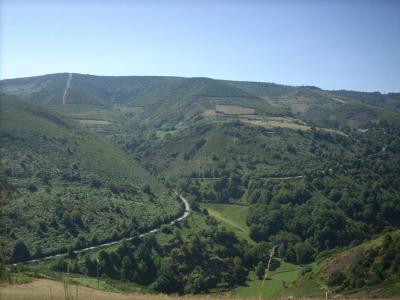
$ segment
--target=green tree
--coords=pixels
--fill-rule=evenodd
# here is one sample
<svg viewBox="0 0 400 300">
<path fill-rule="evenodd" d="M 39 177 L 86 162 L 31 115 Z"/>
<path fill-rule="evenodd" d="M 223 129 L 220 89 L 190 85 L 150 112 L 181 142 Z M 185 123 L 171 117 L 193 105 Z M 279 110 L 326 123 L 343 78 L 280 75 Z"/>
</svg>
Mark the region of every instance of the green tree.
<svg viewBox="0 0 400 300">
<path fill-rule="evenodd" d="M 247 277 L 247 273 L 248 273 L 244 266 L 243 267 L 242 261 L 239 257 L 235 257 L 234 259 L 232 271 L 232 275 L 234 282 L 235 283 L 240 284 L 244 284 L 246 281 Z"/>
<path fill-rule="evenodd" d="M 15 245 L 13 251 L 12 258 L 14 262 L 19 262 L 29 260 L 29 259 L 31 256 L 29 251 L 27 247 L 23 241 L 18 241 Z"/>
<path fill-rule="evenodd" d="M 265 271 L 266 267 L 264 262 L 262 261 L 260 261 L 257 265 L 255 271 L 257 276 L 260 280 L 264 278 L 265 274 Z"/>
<path fill-rule="evenodd" d="M 129 256 L 125 256 L 122 258 L 121 267 L 121 278 L 129 280 L 131 280 L 133 279 L 134 271 L 134 265 L 132 260 Z"/>
<path fill-rule="evenodd" d="M 164 261 L 161 266 L 160 270 L 158 272 L 157 278 L 152 285 L 152 288 L 157 291 L 165 293 L 172 293 L 180 290 L 181 288 L 180 283 L 174 271 L 173 266 L 170 261 Z"/>
<path fill-rule="evenodd" d="M 207 290 L 207 286 L 206 279 L 200 267 L 196 267 L 193 272 L 189 275 L 187 282 L 184 289 L 185 293 L 197 294 L 206 292 Z"/>
</svg>

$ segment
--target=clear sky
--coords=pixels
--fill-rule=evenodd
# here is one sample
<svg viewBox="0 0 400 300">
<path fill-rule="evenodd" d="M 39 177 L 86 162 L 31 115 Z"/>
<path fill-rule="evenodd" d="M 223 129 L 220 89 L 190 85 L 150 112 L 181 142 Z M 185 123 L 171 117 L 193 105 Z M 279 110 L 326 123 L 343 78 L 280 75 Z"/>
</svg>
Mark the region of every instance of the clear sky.
<svg viewBox="0 0 400 300">
<path fill-rule="evenodd" d="M 328 89 L 348 89 L 370 91 L 400 91 L 400 1 L 343 1 L 198 1 L 192 0 L 182 1 L 97 1 L 93 0 L 81 1 L 1 0 L 0 59 L 0 78 L 11 78 L 61 72 L 72 72 L 101 75 L 169 75 L 191 77 L 200 76 L 225 79 L 272 82 L 293 85 L 313 85 Z"/>
</svg>

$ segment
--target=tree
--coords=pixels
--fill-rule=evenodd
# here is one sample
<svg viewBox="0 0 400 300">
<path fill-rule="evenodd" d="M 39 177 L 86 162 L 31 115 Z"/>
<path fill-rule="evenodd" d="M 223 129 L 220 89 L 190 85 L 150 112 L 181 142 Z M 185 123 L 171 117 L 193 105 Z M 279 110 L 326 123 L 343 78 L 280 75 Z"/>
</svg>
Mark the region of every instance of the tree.
<svg viewBox="0 0 400 300">
<path fill-rule="evenodd" d="M 200 267 L 196 267 L 192 273 L 190 274 L 185 287 L 185 293 L 197 294 L 206 292 L 207 290 L 207 286 L 205 277 L 202 270 L 201 271 Z"/>
<path fill-rule="evenodd" d="M 262 261 L 260 261 L 257 265 L 255 271 L 257 276 L 260 280 L 264 278 L 265 274 L 265 263 Z"/>
<path fill-rule="evenodd" d="M 133 267 L 134 269 L 134 265 L 130 257 L 128 256 L 124 256 L 121 263 L 121 278 L 125 279 L 130 280 L 133 278 L 134 272 Z"/>
<path fill-rule="evenodd" d="M 143 192 L 149 194 L 151 194 L 151 188 L 149 184 L 145 184 L 143 187 Z"/>
<path fill-rule="evenodd" d="M 234 264 L 232 270 L 233 279 L 235 283 L 239 284 L 243 284 L 246 282 L 247 276 L 247 271 L 244 267 L 242 263 L 242 261 L 239 257 L 235 257 L 234 260 Z"/>
<path fill-rule="evenodd" d="M 314 249 L 310 243 L 306 241 L 307 242 L 301 243 L 303 242 L 298 243 L 294 246 L 294 250 L 296 255 L 296 260 L 298 264 L 310 263 L 312 261 L 314 253 L 315 252 Z"/>
<path fill-rule="evenodd" d="M 27 247 L 23 241 L 19 241 L 15 244 L 12 256 L 14 262 L 19 262 L 28 260 L 31 256 Z"/>
<path fill-rule="evenodd" d="M 152 285 L 152 288 L 157 291 L 165 293 L 172 293 L 180 290 L 181 288 L 178 278 L 177 278 L 173 269 L 173 266 L 170 261 L 167 261 L 163 262 L 160 269 L 158 273 L 157 279 L 155 281 Z"/>
<path fill-rule="evenodd" d="M 76 253 L 74 252 L 74 248 L 71 246 L 69 246 L 67 252 L 67 257 L 71 258 L 72 259 L 76 257 Z"/>
</svg>

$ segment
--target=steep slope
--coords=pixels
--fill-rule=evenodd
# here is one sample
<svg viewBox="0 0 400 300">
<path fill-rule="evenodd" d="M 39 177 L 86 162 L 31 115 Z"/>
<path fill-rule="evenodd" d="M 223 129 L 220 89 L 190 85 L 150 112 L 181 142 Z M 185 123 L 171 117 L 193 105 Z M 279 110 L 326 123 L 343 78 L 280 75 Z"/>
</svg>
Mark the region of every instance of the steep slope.
<svg viewBox="0 0 400 300">
<path fill-rule="evenodd" d="M 339 293 L 357 293 L 357 296 L 381 297 L 383 296 L 388 297 L 397 295 L 400 291 L 399 280 L 400 282 L 400 231 L 394 231 L 386 234 L 372 240 L 346 250 L 340 252 L 321 262 L 321 268 L 320 275 L 332 289 Z"/>
<path fill-rule="evenodd" d="M 2 118 L 1 135 L 2 145 L 1 149 L 3 198 L 3 219 L 2 229 L 5 239 L 1 242 L 6 257 L 10 257 L 13 248 L 18 240 L 23 240 L 33 254 L 48 253 L 69 246 L 78 248 L 105 240 L 115 239 L 155 225 L 178 214 L 180 210 L 180 203 L 168 195 L 168 191 L 143 169 L 140 165 L 110 143 L 63 116 L 43 107 L 20 101 L 14 97 L 1 95 Z"/>
</svg>

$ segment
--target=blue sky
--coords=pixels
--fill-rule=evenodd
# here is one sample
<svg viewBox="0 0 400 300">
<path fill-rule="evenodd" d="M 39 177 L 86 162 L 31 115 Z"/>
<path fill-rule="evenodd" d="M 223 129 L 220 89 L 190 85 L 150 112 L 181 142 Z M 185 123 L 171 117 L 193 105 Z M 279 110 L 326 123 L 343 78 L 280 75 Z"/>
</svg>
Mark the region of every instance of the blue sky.
<svg viewBox="0 0 400 300">
<path fill-rule="evenodd" d="M 313 85 L 328 89 L 348 89 L 370 91 L 400 91 L 400 1 L 234 1 L 91 1 L 1 0 L 0 47 L 0 78 L 11 78 L 61 72 L 72 72 L 101 75 L 148 75 L 201 76 L 225 79 L 272 82 L 293 85 Z"/>
</svg>

